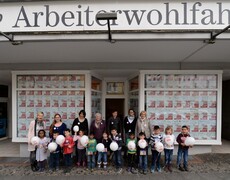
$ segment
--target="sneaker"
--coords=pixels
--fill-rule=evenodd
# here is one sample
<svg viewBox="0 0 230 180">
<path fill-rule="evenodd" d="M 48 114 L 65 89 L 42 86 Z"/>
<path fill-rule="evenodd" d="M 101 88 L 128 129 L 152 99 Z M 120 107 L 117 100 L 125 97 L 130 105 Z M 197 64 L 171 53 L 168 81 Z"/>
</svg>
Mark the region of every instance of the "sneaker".
<svg viewBox="0 0 230 180">
<path fill-rule="evenodd" d="M 105 171 L 107 168 L 107 166 L 105 165 L 103 167 Z"/>
<path fill-rule="evenodd" d="M 143 170 L 143 174 L 146 175 L 147 173 L 147 171 L 145 170 Z"/>
<path fill-rule="evenodd" d="M 137 170 L 135 168 L 131 168 L 131 173 L 133 174 L 137 174 Z"/>
<path fill-rule="evenodd" d="M 178 169 L 181 171 L 184 171 L 184 168 L 180 166 L 179 167 Z"/>
<path fill-rule="evenodd" d="M 97 165 L 99 166 L 96 168 L 100 169 L 101 167 L 101 165 Z"/>
<path fill-rule="evenodd" d="M 184 167 L 185 172 L 186 171 L 189 171 L 187 167 Z"/>
<path fill-rule="evenodd" d="M 143 172 L 145 171 L 140 169 L 139 172 L 141 174 L 145 173 Z"/>
<path fill-rule="evenodd" d="M 122 172 L 122 168 L 119 168 L 117 171 L 118 174 L 121 174 Z"/>
<path fill-rule="evenodd" d="M 161 172 L 161 168 L 157 168 L 157 171 L 160 172 Z"/>
<path fill-rule="evenodd" d="M 131 167 L 128 167 L 127 170 L 127 172 L 131 172 Z"/>
<path fill-rule="evenodd" d="M 56 171 L 59 171 L 61 169 L 57 168 L 56 167 Z"/>
<path fill-rule="evenodd" d="M 167 166 L 166 164 L 164 168 L 163 167 L 164 171 L 168 172 L 169 168 L 168 164 Z"/>
<path fill-rule="evenodd" d="M 153 169 L 151 169 L 151 173 L 154 173 L 156 171 Z"/>
<path fill-rule="evenodd" d="M 168 169 L 171 173 L 172 172 L 172 168 L 171 165 L 168 165 Z"/>
</svg>

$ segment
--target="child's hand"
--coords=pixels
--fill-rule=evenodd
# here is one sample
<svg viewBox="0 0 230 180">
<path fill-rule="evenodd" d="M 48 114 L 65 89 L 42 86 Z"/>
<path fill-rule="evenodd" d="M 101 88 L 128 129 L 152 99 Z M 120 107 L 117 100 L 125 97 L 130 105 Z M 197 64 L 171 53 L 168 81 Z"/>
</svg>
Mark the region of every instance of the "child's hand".
<svg viewBox="0 0 230 180">
<path fill-rule="evenodd" d="M 194 147 L 190 145 L 189 147 L 192 148 Z"/>
<path fill-rule="evenodd" d="M 75 135 L 77 135 L 77 132 L 75 132 Z"/>
<path fill-rule="evenodd" d="M 68 148 L 71 148 L 71 145 L 68 145 Z"/>
<path fill-rule="evenodd" d="M 186 146 L 185 143 L 181 143 L 182 146 Z"/>
</svg>

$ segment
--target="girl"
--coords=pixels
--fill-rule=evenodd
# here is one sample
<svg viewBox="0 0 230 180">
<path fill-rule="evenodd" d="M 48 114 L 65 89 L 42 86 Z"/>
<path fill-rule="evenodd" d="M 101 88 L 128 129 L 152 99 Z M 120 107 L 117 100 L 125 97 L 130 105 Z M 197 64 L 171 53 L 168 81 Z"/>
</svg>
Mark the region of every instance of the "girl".
<svg viewBox="0 0 230 180">
<path fill-rule="evenodd" d="M 82 162 L 82 166 L 85 167 L 86 163 L 86 147 L 83 146 L 80 141 L 81 137 L 84 135 L 84 131 L 83 130 L 79 130 L 79 134 L 78 136 L 76 131 L 73 139 L 75 141 L 77 141 L 77 154 L 78 156 L 77 161 L 77 165 L 79 168 Z"/>
<path fill-rule="evenodd" d="M 110 143 L 111 143 L 111 139 L 107 137 L 109 136 L 108 135 L 105 131 L 103 134 L 103 138 L 102 143 L 103 143 L 105 148 L 104 151 L 105 152 L 98 152 L 98 161 L 97 159 L 98 168 L 101 168 L 101 164 L 103 161 L 103 168 L 106 169 L 107 167 L 107 157 L 109 149 Z"/>
<path fill-rule="evenodd" d="M 53 131 L 58 132 L 59 135 L 64 135 L 64 133 L 67 127 L 65 123 L 63 123 L 61 119 L 61 115 L 59 114 L 55 114 L 54 116 L 54 120 L 51 125 L 50 127 L 49 134 L 50 138 L 54 137 L 53 136 L 53 132 L 55 132 Z"/>
<path fill-rule="evenodd" d="M 165 168 L 164 166 L 165 171 L 169 171 L 172 172 L 171 164 L 173 153 L 175 138 L 176 137 L 172 134 L 173 132 L 173 130 L 171 126 L 167 126 L 165 130 L 165 134 L 163 136 L 164 151 L 165 155 Z"/>
<path fill-rule="evenodd" d="M 37 146 L 36 155 L 36 159 L 38 163 L 39 168 L 39 172 L 43 172 L 45 167 L 45 165 L 47 158 L 47 149 L 48 139 L 46 138 L 46 134 L 45 130 L 39 130 L 38 135 L 38 136 L 40 139 L 39 144 Z"/>
</svg>

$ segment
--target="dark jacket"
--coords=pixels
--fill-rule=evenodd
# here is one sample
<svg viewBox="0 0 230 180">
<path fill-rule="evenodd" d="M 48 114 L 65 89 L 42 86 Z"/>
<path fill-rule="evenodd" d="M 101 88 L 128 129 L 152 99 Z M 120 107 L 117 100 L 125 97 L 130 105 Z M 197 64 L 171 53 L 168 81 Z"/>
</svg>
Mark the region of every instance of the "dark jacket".
<svg viewBox="0 0 230 180">
<path fill-rule="evenodd" d="M 189 149 L 189 146 L 182 146 L 181 143 L 185 143 L 185 141 L 186 137 L 190 137 L 190 135 L 188 134 L 184 134 L 180 133 L 177 137 L 176 141 L 178 142 L 179 146 L 179 148 L 184 149 Z"/>
<path fill-rule="evenodd" d="M 73 128 L 75 125 L 79 126 L 79 130 L 80 130 L 84 131 L 84 135 L 88 135 L 88 129 L 89 129 L 88 125 L 88 121 L 85 117 L 85 120 L 82 122 L 80 122 L 78 118 L 76 118 L 73 123 L 71 129 L 72 135 L 74 135 L 75 131 L 74 133 Z"/>
<path fill-rule="evenodd" d="M 93 120 L 90 127 L 90 132 L 93 132 L 94 133 L 94 137 L 97 141 L 97 143 L 101 143 L 102 141 L 103 134 L 106 130 L 106 125 L 104 120 L 100 121 L 102 122 L 100 123 L 98 129 L 95 124 L 95 120 Z"/>
</svg>

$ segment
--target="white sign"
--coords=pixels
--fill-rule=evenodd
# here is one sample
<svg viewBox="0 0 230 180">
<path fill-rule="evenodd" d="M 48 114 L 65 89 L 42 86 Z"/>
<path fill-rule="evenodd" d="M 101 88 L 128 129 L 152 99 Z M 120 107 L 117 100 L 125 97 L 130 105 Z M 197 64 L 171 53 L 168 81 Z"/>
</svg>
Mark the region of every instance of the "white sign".
<svg viewBox="0 0 230 180">
<path fill-rule="evenodd" d="M 180 29 L 185 30 L 222 29 L 230 24 L 230 1 L 224 1 L 173 1 L 156 1 L 152 2 L 146 1 L 124 1 L 120 2 L 102 1 L 82 1 L 44 2 L 9 3 L 1 3 L 0 12 L 0 31 L 5 32 L 29 32 L 62 31 L 90 31 L 107 30 L 107 21 L 103 20 L 98 21 L 95 17 L 97 13 L 110 12 L 117 12 L 117 20 L 111 20 L 110 22 L 112 30 L 173 30 Z"/>
</svg>

